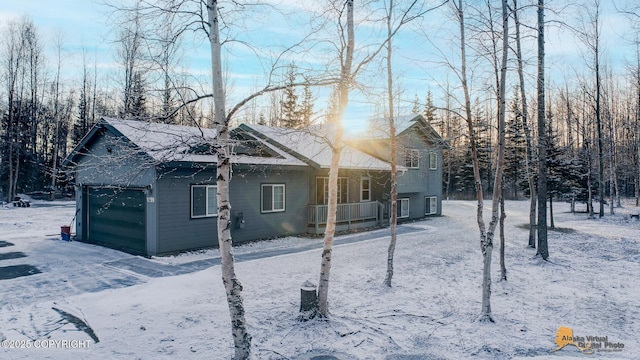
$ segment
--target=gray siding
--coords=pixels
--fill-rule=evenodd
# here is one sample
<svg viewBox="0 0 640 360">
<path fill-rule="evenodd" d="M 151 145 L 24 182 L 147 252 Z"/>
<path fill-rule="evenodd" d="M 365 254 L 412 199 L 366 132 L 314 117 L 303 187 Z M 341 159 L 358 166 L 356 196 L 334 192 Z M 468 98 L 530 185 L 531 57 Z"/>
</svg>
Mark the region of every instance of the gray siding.
<svg viewBox="0 0 640 360">
<path fill-rule="evenodd" d="M 442 154 L 442 150 L 438 147 L 427 143 L 418 130 L 414 128 L 410 128 L 398 137 L 398 164 L 405 165 L 405 153 L 407 149 L 419 149 L 419 168 L 415 169 L 411 168 L 406 170 L 406 172 L 398 177 L 398 189 L 399 197 L 410 198 L 410 219 L 425 217 L 425 197 L 436 196 L 438 199 L 438 209 L 437 214 L 441 215 L 442 179 L 442 163 L 443 159 Z M 431 152 L 436 152 L 437 161 L 437 165 L 436 169 L 430 169 L 429 158 Z"/>
<path fill-rule="evenodd" d="M 260 169 L 262 170 L 235 170 L 230 189 L 232 220 L 232 237 L 235 244 L 253 240 L 304 233 L 306 229 L 306 201 L 308 194 L 306 180 L 308 176 L 306 170 L 289 169 L 285 171 Z M 187 249 L 217 246 L 217 217 L 191 218 L 191 185 L 202 184 L 215 185 L 215 166 L 198 172 L 192 169 L 174 170 L 158 179 L 156 201 L 158 226 L 157 254 Z M 285 184 L 285 212 L 261 213 L 261 184 Z M 235 215 L 241 212 L 245 221 L 244 228 L 238 228 Z"/>
<path fill-rule="evenodd" d="M 77 160 L 76 173 L 76 240 L 86 241 L 86 223 L 87 213 L 84 186 L 90 185 L 99 186 L 112 186 L 124 188 L 142 188 L 149 189 L 153 187 L 156 175 L 155 166 L 148 158 L 125 144 L 117 137 L 107 131 L 103 136 L 97 137 L 95 141 L 88 145 L 87 153 Z M 155 228 L 151 229 L 147 229 L 147 249 L 153 252 L 153 244 L 150 242 L 155 240 Z M 152 203 L 149 211 L 147 213 L 147 225 L 152 224 L 155 208 Z"/>
<path fill-rule="evenodd" d="M 348 170 L 339 170 L 339 178 L 347 177 L 348 186 L 348 203 L 357 203 L 361 201 L 361 178 L 366 177 L 371 179 L 371 201 L 378 201 L 382 202 L 387 199 L 390 191 L 389 173 L 385 171 Z M 317 204 L 316 194 L 317 190 L 317 177 L 329 177 L 329 169 L 317 169 L 309 173 L 308 182 L 309 195 L 308 200 L 308 204 Z"/>
<path fill-rule="evenodd" d="M 130 146 L 125 145 L 118 137 L 107 131 L 103 136 L 96 137 L 96 141 L 91 144 L 88 149 L 86 154 L 79 158 L 76 170 L 76 183 L 86 185 L 108 185 L 128 187 L 145 187 L 153 183 L 155 179 L 155 164 L 146 156 L 138 152 Z"/>
</svg>

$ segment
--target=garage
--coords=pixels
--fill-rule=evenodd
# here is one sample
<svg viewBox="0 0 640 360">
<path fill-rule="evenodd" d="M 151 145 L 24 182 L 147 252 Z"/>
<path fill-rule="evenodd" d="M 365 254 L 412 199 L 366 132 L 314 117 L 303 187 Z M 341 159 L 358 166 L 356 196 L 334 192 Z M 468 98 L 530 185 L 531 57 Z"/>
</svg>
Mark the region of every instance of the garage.
<svg viewBox="0 0 640 360">
<path fill-rule="evenodd" d="M 108 187 L 87 187 L 87 207 L 88 211 L 87 218 L 87 238 L 88 242 L 117 249 L 136 254 L 146 254 L 146 195 L 142 189 L 127 189 Z"/>
</svg>

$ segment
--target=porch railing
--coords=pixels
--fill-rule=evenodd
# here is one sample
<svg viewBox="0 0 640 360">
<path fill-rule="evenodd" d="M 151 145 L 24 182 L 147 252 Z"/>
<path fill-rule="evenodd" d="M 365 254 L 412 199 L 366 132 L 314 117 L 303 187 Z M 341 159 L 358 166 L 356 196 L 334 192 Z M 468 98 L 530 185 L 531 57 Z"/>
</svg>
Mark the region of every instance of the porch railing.
<svg viewBox="0 0 640 360">
<path fill-rule="evenodd" d="M 374 220 L 378 221 L 379 217 L 379 204 L 376 200 L 372 202 L 337 204 L 336 223 L 348 223 L 369 220 Z M 309 205 L 308 210 L 308 223 L 317 228 L 322 225 L 326 225 L 328 212 L 328 205 Z"/>
</svg>

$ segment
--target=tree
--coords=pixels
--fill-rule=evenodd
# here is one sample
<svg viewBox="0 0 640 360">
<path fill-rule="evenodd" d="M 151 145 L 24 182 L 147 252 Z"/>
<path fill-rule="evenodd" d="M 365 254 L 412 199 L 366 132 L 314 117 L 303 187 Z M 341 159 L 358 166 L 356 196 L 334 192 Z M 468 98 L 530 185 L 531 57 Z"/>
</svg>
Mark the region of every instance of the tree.
<svg viewBox="0 0 640 360">
<path fill-rule="evenodd" d="M 242 286 L 235 272 L 231 233 L 231 206 L 229 198 L 229 184 L 231 180 L 231 151 L 229 133 L 229 126 L 225 106 L 225 95 L 223 87 L 221 44 L 219 25 L 218 0 L 207 0 L 208 33 L 211 50 L 212 71 L 213 77 L 214 121 L 214 126 L 216 130 L 215 147 L 217 157 L 216 174 L 218 192 L 217 197 L 218 217 L 217 221 L 218 241 L 221 257 L 222 280 L 225 288 L 227 300 L 230 312 L 235 351 L 235 359 L 249 359 L 251 351 L 251 338 L 246 327 L 245 313 L 242 295 Z"/>
<path fill-rule="evenodd" d="M 337 188 L 340 157 L 343 145 L 343 139 L 342 118 L 348 104 L 350 88 L 352 84 L 354 74 L 352 68 L 355 42 L 354 35 L 354 0 L 346 0 L 343 10 L 339 11 L 339 18 L 345 17 L 346 38 L 341 34 L 344 46 L 340 52 L 340 74 L 336 90 L 336 102 L 337 106 L 335 120 L 337 125 L 333 141 L 331 163 L 329 174 L 329 182 L 328 211 L 326 227 L 323 242 L 323 246 L 318 293 L 318 312 L 321 317 L 328 317 L 328 294 L 332 254 L 332 248 L 335 232 L 337 205 Z"/>
<path fill-rule="evenodd" d="M 510 113 L 512 114 L 506 126 L 505 151 L 505 186 L 510 185 L 513 198 L 517 200 L 521 182 L 527 179 L 526 168 L 527 157 L 526 152 L 526 141 L 524 133 L 524 129 L 522 109 L 519 99 L 518 89 L 516 89 L 510 108 Z"/>
<path fill-rule="evenodd" d="M 525 167 L 527 176 L 530 200 L 529 225 L 529 247 L 535 248 L 536 238 L 536 211 L 537 201 L 535 181 L 535 175 L 532 168 L 533 162 L 533 151 L 531 135 L 528 119 L 528 111 L 524 77 L 524 67 L 523 65 L 519 15 L 519 9 L 517 4 L 517 0 L 513 0 L 513 10 L 515 26 L 516 48 L 517 70 L 518 71 L 520 96 L 522 107 L 521 113 L 526 142 L 526 158 Z"/>
<path fill-rule="evenodd" d="M 541 256 L 544 260 L 548 260 L 547 227 L 547 209 L 546 204 L 547 196 L 547 172 L 546 165 L 547 153 L 546 146 L 547 142 L 546 137 L 545 108 L 545 72 L 544 65 L 545 53 L 544 30 L 544 0 L 538 0 L 537 18 L 538 34 L 537 32 L 538 46 L 538 61 L 537 84 L 538 148 L 538 224 L 537 228 L 538 244 L 537 254 Z"/>
<path fill-rule="evenodd" d="M 287 128 L 300 128 L 303 123 L 301 116 L 300 106 L 298 102 L 298 95 L 294 86 L 296 82 L 296 66 L 292 62 L 287 69 L 287 72 L 285 76 L 286 80 L 286 86 L 283 92 L 283 98 L 280 102 L 282 117 L 280 125 Z"/>
<path fill-rule="evenodd" d="M 472 157 L 477 203 L 477 222 L 480 234 L 480 247 L 483 257 L 482 299 L 480 321 L 493 321 L 490 302 L 491 290 L 491 259 L 494 233 L 498 222 L 498 215 L 500 195 L 500 190 L 502 182 L 504 159 L 505 120 L 506 104 L 505 98 L 506 88 L 506 77 L 508 53 L 508 6 L 506 0 L 502 0 L 502 30 L 503 42 L 497 93 L 498 97 L 498 156 L 494 181 L 492 205 L 492 217 L 487 230 L 483 217 L 483 195 L 477 146 L 477 138 L 474 129 L 466 70 L 467 64 L 466 60 L 465 27 L 464 15 L 462 0 L 454 5 L 459 23 L 460 33 L 461 68 L 460 77 L 462 84 L 469 139 L 471 146 Z"/>
<path fill-rule="evenodd" d="M 387 94 L 389 118 L 390 159 L 391 172 L 390 177 L 391 186 L 390 193 L 391 197 L 390 220 L 390 241 L 387 256 L 387 268 L 384 283 L 388 288 L 392 286 L 394 255 L 397 239 L 397 194 L 397 144 L 394 111 L 393 80 L 392 57 L 392 41 L 391 37 L 392 29 L 392 16 L 394 9 L 393 0 L 390 0 L 386 20 L 388 41 L 386 46 L 387 50 L 386 64 L 387 74 Z"/>
</svg>

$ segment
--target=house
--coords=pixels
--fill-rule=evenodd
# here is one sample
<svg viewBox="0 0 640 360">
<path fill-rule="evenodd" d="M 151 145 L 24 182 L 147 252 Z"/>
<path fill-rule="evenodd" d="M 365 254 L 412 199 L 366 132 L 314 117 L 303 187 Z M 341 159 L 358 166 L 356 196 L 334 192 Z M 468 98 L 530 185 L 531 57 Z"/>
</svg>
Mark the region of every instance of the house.
<svg viewBox="0 0 640 360">
<path fill-rule="evenodd" d="M 76 192 L 76 239 L 144 255 L 152 255 L 217 246 L 215 155 L 213 149 L 216 130 L 202 128 L 104 118 L 80 141 L 64 163 L 74 173 Z M 331 125 L 317 125 L 304 130 L 286 130 L 257 125 L 242 124 L 231 132 L 233 173 L 230 191 L 234 243 L 305 233 L 323 233 L 327 218 L 328 174 L 332 152 L 328 145 L 334 130 Z M 385 219 L 390 187 L 389 180 L 390 165 L 381 155 L 376 156 L 355 146 L 347 145 L 342 149 L 339 178 L 338 230 L 379 225 Z M 406 183 L 407 194 L 414 197 L 427 192 L 412 192 L 411 183 Z M 403 165 L 399 167 L 406 175 L 412 170 Z M 410 197 L 408 214 L 424 216 L 419 212 L 412 214 Z"/>
<path fill-rule="evenodd" d="M 432 215 L 441 215 L 442 198 L 443 158 L 442 150 L 447 146 L 445 142 L 422 115 L 396 116 L 394 123 L 396 130 L 397 152 L 396 164 L 405 167 L 398 175 L 397 191 L 398 195 L 398 221 L 419 218 Z M 385 161 L 390 162 L 390 151 L 389 120 L 384 118 L 371 120 L 366 134 L 350 141 L 351 145 Z"/>
</svg>

